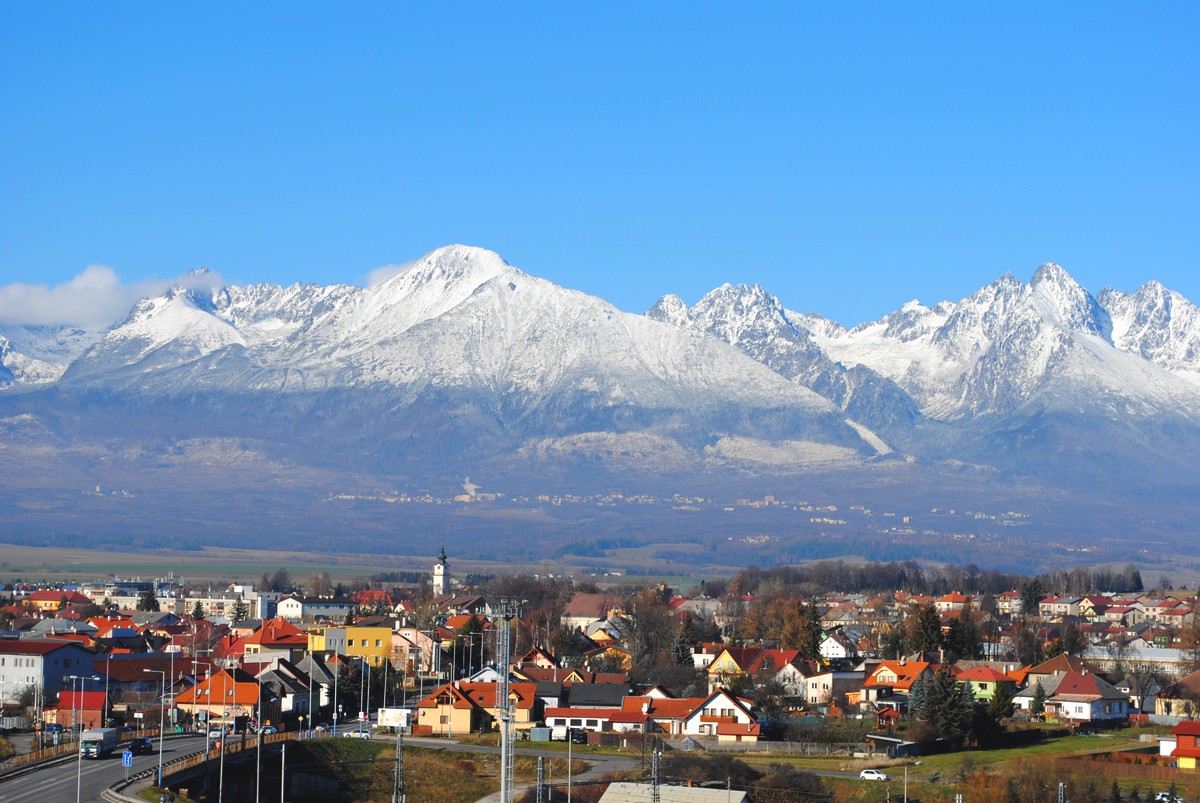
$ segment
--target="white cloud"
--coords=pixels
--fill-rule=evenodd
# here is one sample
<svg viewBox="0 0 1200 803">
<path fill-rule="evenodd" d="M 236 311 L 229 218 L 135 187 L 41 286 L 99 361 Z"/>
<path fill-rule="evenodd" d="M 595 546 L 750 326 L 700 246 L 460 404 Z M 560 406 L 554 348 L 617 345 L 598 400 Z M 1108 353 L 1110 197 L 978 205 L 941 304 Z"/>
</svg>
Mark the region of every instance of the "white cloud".
<svg viewBox="0 0 1200 803">
<path fill-rule="evenodd" d="M 369 273 L 367 277 L 367 287 L 377 286 L 402 273 L 415 264 L 415 260 L 401 264 L 392 264 L 386 265 L 376 268 Z"/>
<path fill-rule="evenodd" d="M 224 285 L 220 275 L 206 270 L 192 271 L 171 280 L 150 279 L 124 284 L 112 268 L 102 265 L 91 265 L 67 282 L 54 286 L 18 283 L 0 286 L 0 322 L 21 325 L 44 325 L 67 324 L 85 327 L 106 326 L 123 320 L 137 299 L 159 295 L 174 287 L 200 291 L 213 289 Z"/>
</svg>

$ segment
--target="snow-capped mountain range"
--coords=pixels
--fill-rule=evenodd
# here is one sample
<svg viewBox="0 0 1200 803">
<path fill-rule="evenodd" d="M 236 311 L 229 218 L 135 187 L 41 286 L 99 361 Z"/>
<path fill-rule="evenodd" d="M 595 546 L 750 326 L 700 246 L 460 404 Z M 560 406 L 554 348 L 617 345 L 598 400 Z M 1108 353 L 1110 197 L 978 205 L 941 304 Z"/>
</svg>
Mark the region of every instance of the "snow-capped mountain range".
<svg viewBox="0 0 1200 803">
<path fill-rule="evenodd" d="M 103 333 L 70 328 L 0 328 L 0 419 L 34 421 L 67 443 L 90 431 L 109 439 L 233 435 L 285 442 L 294 459 L 306 431 L 380 467 L 470 463 L 484 458 L 597 460 L 684 471 L 719 465 L 784 472 L 880 460 L 959 461 L 1021 472 L 1058 472 L 1084 458 L 1114 477 L 1136 470 L 1144 480 L 1179 472 L 1200 440 L 1200 313 L 1190 301 L 1152 281 L 1130 295 L 1107 288 L 1094 297 L 1056 264 L 1041 265 L 1027 284 L 1008 274 L 964 299 L 925 306 L 914 300 L 878 321 L 848 329 L 816 315 L 796 313 L 758 286 L 721 286 L 689 308 L 678 296 L 664 296 L 645 316 L 622 312 L 603 300 L 527 275 L 487 250 L 452 245 L 433 252 L 384 283 L 370 287 L 297 285 L 228 286 L 208 294 L 182 289 L 138 302 L 124 321 Z"/>
</svg>

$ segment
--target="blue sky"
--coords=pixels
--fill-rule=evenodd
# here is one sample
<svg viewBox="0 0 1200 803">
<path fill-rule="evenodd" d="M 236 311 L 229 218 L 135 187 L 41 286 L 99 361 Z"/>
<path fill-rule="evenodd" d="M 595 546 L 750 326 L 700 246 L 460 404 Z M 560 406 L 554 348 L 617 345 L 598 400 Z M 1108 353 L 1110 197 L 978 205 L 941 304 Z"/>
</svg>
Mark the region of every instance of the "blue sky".
<svg viewBox="0 0 1200 803">
<path fill-rule="evenodd" d="M 1197 145 L 1200 141 L 1200 7 L 1193 3 L 534 4 L 266 3 L 3 4 L 0 21 L 0 291 L 16 283 L 54 289 L 96 265 L 108 266 L 105 281 L 136 290 L 203 264 L 230 282 L 364 282 L 371 271 L 455 242 L 491 248 L 521 269 L 640 312 L 671 291 L 690 303 L 721 282 L 759 283 L 793 309 L 819 312 L 849 325 L 878 317 L 916 296 L 927 303 L 960 298 L 1008 271 L 1027 281 L 1040 261 L 1055 260 L 1095 293 L 1108 284 L 1128 291 L 1153 278 L 1200 302 L 1200 214 Z M 11 316 L 21 294 L 0 292 Z"/>
</svg>

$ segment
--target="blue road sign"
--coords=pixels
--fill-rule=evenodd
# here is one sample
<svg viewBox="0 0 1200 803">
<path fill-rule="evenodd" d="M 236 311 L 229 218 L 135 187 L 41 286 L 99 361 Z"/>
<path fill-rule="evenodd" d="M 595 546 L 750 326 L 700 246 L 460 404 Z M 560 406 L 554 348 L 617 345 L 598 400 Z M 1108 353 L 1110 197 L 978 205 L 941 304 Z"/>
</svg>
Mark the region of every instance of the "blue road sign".
<svg viewBox="0 0 1200 803">
<path fill-rule="evenodd" d="M 122 766 L 127 767 L 132 766 L 133 760 L 133 753 L 129 751 L 124 751 L 122 754 Z"/>
</svg>

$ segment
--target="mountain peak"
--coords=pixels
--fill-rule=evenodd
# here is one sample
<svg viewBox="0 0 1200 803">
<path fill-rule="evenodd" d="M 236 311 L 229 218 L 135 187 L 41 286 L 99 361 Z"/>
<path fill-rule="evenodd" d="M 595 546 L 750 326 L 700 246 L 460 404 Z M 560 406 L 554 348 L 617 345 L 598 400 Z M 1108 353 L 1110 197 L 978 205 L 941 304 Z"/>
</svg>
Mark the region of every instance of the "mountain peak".
<svg viewBox="0 0 1200 803">
<path fill-rule="evenodd" d="M 1103 334 L 1106 329 L 1106 315 L 1088 291 L 1057 263 L 1048 262 L 1039 266 L 1030 283 L 1030 287 L 1042 310 L 1049 318 L 1070 331 L 1086 331 L 1096 334 Z"/>
</svg>

